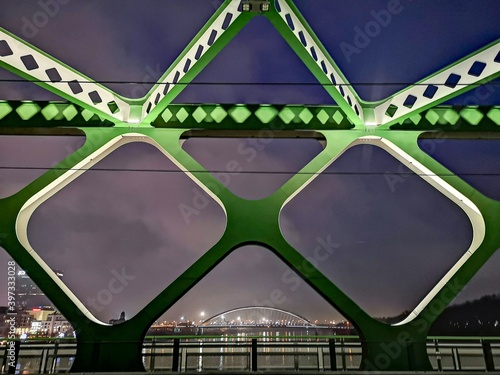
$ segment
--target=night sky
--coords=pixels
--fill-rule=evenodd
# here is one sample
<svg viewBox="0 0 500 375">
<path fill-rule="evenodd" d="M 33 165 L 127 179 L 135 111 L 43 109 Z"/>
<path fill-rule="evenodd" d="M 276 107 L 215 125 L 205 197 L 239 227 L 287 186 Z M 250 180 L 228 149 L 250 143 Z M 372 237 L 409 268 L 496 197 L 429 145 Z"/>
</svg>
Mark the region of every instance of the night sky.
<svg viewBox="0 0 500 375">
<path fill-rule="evenodd" d="M 64 281 L 100 320 L 116 319 L 122 310 L 130 318 L 221 238 L 226 223 L 222 208 L 213 201 L 186 223 L 178 204 L 190 204 L 200 189 L 155 148 L 145 144 L 129 144 L 119 149 L 95 167 L 125 170 L 116 172 L 89 171 L 46 202 L 33 215 L 28 230 L 32 246 L 52 268 L 64 270 Z M 388 316 L 411 310 L 468 247 L 472 237 L 471 226 L 465 214 L 417 176 L 406 176 L 404 182 L 394 186 L 387 182 L 387 173 L 398 173 L 400 163 L 375 146 L 360 146 L 350 149 L 284 208 L 280 222 L 286 239 L 307 257 L 319 239 L 331 239 L 336 251 L 317 267 L 374 317 Z M 26 25 L 41 8 L 37 1 L 2 0 L 1 26 L 95 79 L 103 81 L 136 81 L 142 84 L 108 84 L 111 88 L 128 97 L 142 97 L 151 85 L 146 82 L 158 79 L 221 3 L 216 0 L 68 1 L 43 28 L 27 33 Z M 400 1 L 399 10 L 361 52 L 346 57 L 341 46 L 353 43 L 357 27 L 362 28 L 380 11 L 388 8 L 388 1 L 366 1 L 296 0 L 297 5 L 346 76 L 355 86 L 363 100 L 379 100 L 500 37 L 498 0 Z M 316 83 L 311 74 L 265 18 L 256 17 L 177 99 L 176 103 L 280 103 L 335 104 L 319 85 L 232 85 L 228 83 Z M 273 290 L 282 290 L 284 298 L 274 305 L 314 320 L 340 319 L 339 314 L 273 254 L 259 247 L 246 247 L 236 250 L 164 315 L 167 320 L 199 319 L 202 310 L 207 317 L 234 307 L 267 304 Z M 250 139 L 189 139 L 182 147 L 210 171 L 223 170 L 228 160 L 237 160 L 245 172 L 267 172 L 231 175 L 228 189 L 249 200 L 268 196 L 323 150 L 316 140 L 273 140 L 250 162 L 237 151 L 241 144 L 252 147 Z M 0 167 L 49 167 L 83 145 L 82 137 L 4 137 L 0 137 Z M 459 175 L 473 172 L 496 173 L 500 170 L 500 142 L 424 141 L 422 147 Z M 454 302 L 460 302 L 498 292 L 500 256 L 498 251 Z M 134 278 L 108 305 L 93 307 L 86 302 L 106 286 L 113 273 L 123 269 Z M 25 171 L 0 168 L 0 198 L 10 196 L 41 174 L 42 170 Z M 59 99 L 33 84 L 0 82 L 0 99 Z M 463 177 L 491 198 L 500 199 L 500 177 Z M 481 104 L 500 104 L 500 86 L 490 84 L 486 98 L 481 87 L 452 101 L 456 104 L 481 96 Z M 0 288 L 5 285 L 8 255 L 0 252 Z M 0 70 L 0 79 L 17 78 L 6 71 Z M 1 288 L 0 301 L 6 301 L 5 291 Z M 224 82 L 229 84 L 213 86 L 206 82 Z"/>
</svg>

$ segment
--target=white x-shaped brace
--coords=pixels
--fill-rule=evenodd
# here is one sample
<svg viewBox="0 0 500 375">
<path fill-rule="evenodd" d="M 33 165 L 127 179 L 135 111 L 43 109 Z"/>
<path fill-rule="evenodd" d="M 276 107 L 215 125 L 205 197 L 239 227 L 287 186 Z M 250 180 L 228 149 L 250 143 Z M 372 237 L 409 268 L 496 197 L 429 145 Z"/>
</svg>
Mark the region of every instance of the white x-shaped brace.
<svg viewBox="0 0 500 375">
<path fill-rule="evenodd" d="M 253 16 L 239 11 L 240 0 L 226 0 L 144 98 L 137 100 L 123 97 L 0 27 L 0 65 L 20 76 L 25 78 L 58 95 L 93 112 L 101 118 L 119 125 L 141 124 L 148 125 L 169 105 L 182 90 L 238 32 Z M 272 10 L 288 32 L 279 31 L 291 46 L 299 46 L 303 53 L 299 56 L 313 73 L 356 127 L 391 125 L 471 89 L 500 75 L 500 39 L 380 102 L 375 103 L 362 101 L 291 0 L 275 0 Z M 244 22 L 234 23 L 243 15 L 247 16 Z M 231 36 L 218 43 L 220 39 L 225 34 Z"/>
</svg>

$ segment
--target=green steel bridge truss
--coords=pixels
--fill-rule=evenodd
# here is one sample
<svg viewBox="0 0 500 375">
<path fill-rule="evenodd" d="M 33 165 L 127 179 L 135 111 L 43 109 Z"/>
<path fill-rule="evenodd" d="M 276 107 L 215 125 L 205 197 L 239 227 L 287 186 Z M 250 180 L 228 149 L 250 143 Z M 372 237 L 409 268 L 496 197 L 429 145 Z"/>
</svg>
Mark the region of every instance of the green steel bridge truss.
<svg viewBox="0 0 500 375">
<path fill-rule="evenodd" d="M 417 143 L 419 137 L 492 138 L 500 129 L 500 107 L 471 105 L 459 107 L 439 106 L 443 102 L 500 76 L 500 39 L 493 43 L 378 103 L 361 100 L 291 0 L 275 0 L 270 3 L 270 11 L 262 14 L 242 12 L 240 0 L 225 0 L 212 17 L 143 99 L 126 99 L 5 30 L 0 29 L 0 66 L 64 98 L 68 102 L 0 102 L 0 127 L 2 134 L 31 134 L 84 132 L 87 141 L 81 148 L 16 194 L 0 200 L 0 244 L 32 278 L 77 330 L 77 354 L 71 372 L 143 371 L 141 348 L 144 335 L 153 322 L 207 274 L 233 250 L 247 244 L 259 244 L 271 250 L 356 326 L 363 341 L 362 370 L 430 370 L 431 366 L 427 356 L 425 342 L 430 325 L 500 246 L 500 202 L 485 196 L 421 150 Z M 155 146 L 181 170 L 206 191 L 224 209 L 227 219 L 226 229 L 219 241 L 135 316 L 124 323 L 112 326 L 98 320 L 57 276 L 31 246 L 27 234 L 28 221 L 37 207 L 116 149 L 129 142 L 144 142 Z M 473 239 L 467 251 L 402 322 L 392 325 L 383 323 L 371 317 L 285 240 L 279 226 L 280 211 L 286 204 L 347 149 L 358 144 L 371 144 L 382 148 L 456 204 L 468 215 L 473 227 Z M 266 16 L 337 104 L 333 106 L 257 105 L 173 105 L 172 101 L 254 16 Z M 264 199 L 252 201 L 235 196 L 180 147 L 180 138 L 196 133 L 202 136 L 299 136 L 323 138 L 326 142 L 325 149 L 272 195 Z"/>
</svg>

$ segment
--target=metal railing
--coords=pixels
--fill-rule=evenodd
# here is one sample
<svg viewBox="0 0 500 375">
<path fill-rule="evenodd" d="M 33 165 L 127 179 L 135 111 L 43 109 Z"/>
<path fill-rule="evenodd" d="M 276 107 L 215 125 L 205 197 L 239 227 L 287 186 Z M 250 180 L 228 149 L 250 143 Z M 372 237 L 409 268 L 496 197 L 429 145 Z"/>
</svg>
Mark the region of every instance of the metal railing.
<svg viewBox="0 0 500 375">
<path fill-rule="evenodd" d="M 354 371 L 359 369 L 362 356 L 361 342 L 358 337 L 350 336 L 296 338 L 252 338 L 230 337 L 207 338 L 190 336 L 176 338 L 156 337 L 147 339 L 143 344 L 143 361 L 145 369 L 150 372 L 159 371 L 185 372 L 190 371 L 258 371 L 275 370 L 292 372 L 302 370 L 327 371 Z M 494 371 L 500 369 L 500 338 L 462 338 L 441 337 L 428 339 L 427 350 L 434 371 Z M 57 340 L 52 342 L 26 341 L 21 343 L 17 359 L 15 373 L 24 374 L 47 374 L 69 372 L 76 353 L 76 342 L 67 340 Z M 8 346 L 0 345 L 1 374 L 8 373 Z"/>
</svg>

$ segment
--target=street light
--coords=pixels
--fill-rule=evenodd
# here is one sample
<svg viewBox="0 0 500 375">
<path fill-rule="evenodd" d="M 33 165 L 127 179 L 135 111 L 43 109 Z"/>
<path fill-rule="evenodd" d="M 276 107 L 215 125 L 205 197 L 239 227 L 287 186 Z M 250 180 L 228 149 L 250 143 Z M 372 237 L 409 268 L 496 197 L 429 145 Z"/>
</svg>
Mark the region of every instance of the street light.
<svg viewBox="0 0 500 375">
<path fill-rule="evenodd" d="M 243 0 L 241 4 L 242 6 L 242 12 L 249 12 L 258 13 L 269 12 L 270 10 L 270 4 L 269 0 Z"/>
</svg>

